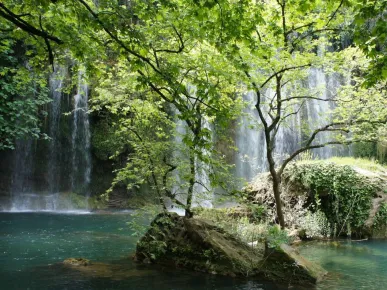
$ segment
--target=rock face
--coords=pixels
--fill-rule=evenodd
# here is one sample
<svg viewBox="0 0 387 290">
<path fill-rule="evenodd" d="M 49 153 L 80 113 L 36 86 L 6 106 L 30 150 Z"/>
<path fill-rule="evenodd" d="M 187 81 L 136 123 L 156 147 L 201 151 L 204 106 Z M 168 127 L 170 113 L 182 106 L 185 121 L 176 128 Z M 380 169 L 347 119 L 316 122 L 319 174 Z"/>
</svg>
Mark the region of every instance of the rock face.
<svg viewBox="0 0 387 290">
<path fill-rule="evenodd" d="M 153 221 L 149 230 L 138 243 L 135 256 L 136 261 L 146 263 L 153 263 L 187 268 L 193 270 L 223 275 L 238 276 L 255 276 L 280 283 L 312 284 L 321 279 L 326 274 L 324 270 L 300 257 L 291 247 L 283 245 L 278 249 L 268 249 L 263 243 L 252 248 L 228 233 L 212 224 L 202 219 L 180 217 L 175 213 L 161 214 Z"/>
</svg>

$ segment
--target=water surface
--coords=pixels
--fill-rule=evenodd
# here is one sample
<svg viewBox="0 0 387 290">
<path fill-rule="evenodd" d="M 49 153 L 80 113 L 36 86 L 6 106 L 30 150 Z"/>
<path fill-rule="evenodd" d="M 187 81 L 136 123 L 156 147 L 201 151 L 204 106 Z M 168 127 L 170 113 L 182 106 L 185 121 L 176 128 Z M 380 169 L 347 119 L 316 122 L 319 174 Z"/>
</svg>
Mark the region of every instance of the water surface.
<svg viewBox="0 0 387 290">
<path fill-rule="evenodd" d="M 64 289 L 68 290 L 83 289 L 94 289 L 189 290 L 207 289 L 222 290 L 281 290 L 289 288 L 254 280 L 236 279 L 180 270 L 137 265 L 131 259 L 137 240 L 127 222 L 132 219 L 129 213 L 103 214 L 6 213 L 5 213 L 0 213 L 0 281 L 1 289 Z M 331 273 L 326 281 L 319 285 L 317 289 L 387 289 L 387 241 L 348 243 L 338 247 L 319 243 L 308 243 L 300 247 L 300 252 L 312 260 L 319 262 Z M 69 257 L 83 257 L 100 264 L 95 271 L 79 271 L 63 266 L 60 262 Z M 294 290 L 300 289 L 293 286 Z"/>
</svg>

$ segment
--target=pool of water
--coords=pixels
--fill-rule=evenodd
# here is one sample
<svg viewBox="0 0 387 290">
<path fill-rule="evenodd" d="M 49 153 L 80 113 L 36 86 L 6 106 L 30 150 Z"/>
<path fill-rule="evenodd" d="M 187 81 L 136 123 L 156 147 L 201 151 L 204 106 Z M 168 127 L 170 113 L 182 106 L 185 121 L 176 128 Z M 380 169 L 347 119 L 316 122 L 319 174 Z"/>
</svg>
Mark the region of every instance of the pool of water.
<svg viewBox="0 0 387 290">
<path fill-rule="evenodd" d="M 132 219 L 130 213 L 100 214 L 8 213 L 0 213 L 0 289 L 8 290 L 15 289 L 100 289 L 183 290 L 205 289 L 224 290 L 281 290 L 289 288 L 254 280 L 236 279 L 173 269 L 159 268 L 135 264 L 131 259 L 137 238 L 132 236 L 133 232 L 127 224 Z M 318 285 L 318 289 L 387 289 L 387 241 L 371 242 L 332 244 L 308 243 L 299 247 L 300 252 L 310 259 L 321 263 L 330 273 L 326 281 Z M 92 268 L 86 267 L 81 271 L 63 266 L 60 262 L 69 257 L 81 257 L 92 260 L 96 266 Z"/>
<path fill-rule="evenodd" d="M 322 266 L 330 272 L 326 278 L 318 285 L 317 289 L 328 289 L 351 290 L 357 289 L 378 290 L 387 289 L 387 240 L 370 240 L 368 241 L 313 242 L 305 243 L 299 247 L 300 253 L 312 261 L 318 262 Z"/>
</svg>

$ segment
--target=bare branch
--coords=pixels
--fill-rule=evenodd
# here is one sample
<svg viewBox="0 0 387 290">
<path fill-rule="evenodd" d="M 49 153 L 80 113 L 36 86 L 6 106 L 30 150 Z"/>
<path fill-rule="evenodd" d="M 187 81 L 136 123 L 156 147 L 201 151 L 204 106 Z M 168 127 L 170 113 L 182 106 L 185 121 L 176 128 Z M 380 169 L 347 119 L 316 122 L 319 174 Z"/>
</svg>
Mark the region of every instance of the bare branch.
<svg viewBox="0 0 387 290">
<path fill-rule="evenodd" d="M 329 19 L 327 23 L 326 22 L 325 26 L 328 26 L 330 23 L 335 17 L 337 13 L 342 6 L 344 2 L 344 0 L 341 0 L 339 5 L 332 15 Z"/>
<path fill-rule="evenodd" d="M 317 22 L 312 22 L 310 23 L 296 27 L 291 27 L 293 28 L 286 32 L 287 37 L 290 33 L 291 33 L 303 28 L 312 26 L 312 25 L 316 23 Z"/>
<path fill-rule="evenodd" d="M 266 79 L 260 87 L 261 88 L 263 88 L 266 84 L 270 82 L 271 80 L 272 79 L 278 75 L 279 75 L 287 71 L 293 70 L 300 69 L 311 66 L 311 64 L 304 64 L 306 65 L 294 66 L 290 67 L 286 67 L 276 72 L 275 72 L 270 76 Z"/>
<path fill-rule="evenodd" d="M 300 105 L 298 109 L 297 110 L 282 117 L 280 123 L 281 123 L 289 117 L 293 115 L 297 115 L 300 111 L 302 107 L 303 107 L 306 102 L 306 100 L 304 100 Z"/>
<path fill-rule="evenodd" d="M 366 123 L 375 125 L 376 124 L 383 124 L 387 123 L 387 120 L 374 121 L 364 120 L 355 120 L 347 123 L 343 122 L 333 122 L 315 130 L 311 135 L 304 146 L 291 154 L 283 163 L 278 171 L 278 174 L 281 175 L 285 169 L 286 165 L 302 152 L 312 149 L 321 148 L 330 145 L 347 145 L 355 142 L 359 142 L 363 140 L 332 141 L 321 144 L 317 144 L 313 145 L 312 144 L 318 134 L 322 132 L 330 132 L 334 131 L 348 133 L 351 131 L 347 127 L 341 128 L 343 127 L 333 127 L 336 126 L 348 126 L 356 124 L 362 124 Z"/>
<path fill-rule="evenodd" d="M 285 102 L 290 101 L 296 99 L 309 99 L 321 101 L 335 101 L 335 99 L 331 99 L 329 98 L 327 99 L 315 97 L 309 96 L 296 96 L 287 98 L 281 100 L 281 102 Z"/>
</svg>

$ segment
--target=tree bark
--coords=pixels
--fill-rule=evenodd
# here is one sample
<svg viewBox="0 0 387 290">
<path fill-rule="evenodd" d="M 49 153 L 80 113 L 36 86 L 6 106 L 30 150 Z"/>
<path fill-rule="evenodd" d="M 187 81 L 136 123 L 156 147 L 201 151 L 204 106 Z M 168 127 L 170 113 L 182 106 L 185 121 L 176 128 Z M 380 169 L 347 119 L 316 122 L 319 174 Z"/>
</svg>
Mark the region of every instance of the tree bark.
<svg viewBox="0 0 387 290">
<path fill-rule="evenodd" d="M 195 181 L 195 175 L 196 171 L 195 164 L 195 157 L 193 153 L 194 152 L 191 152 L 190 157 L 190 173 L 189 186 L 187 195 L 187 199 L 185 211 L 185 215 L 187 218 L 191 218 L 193 215 L 191 211 L 192 202 L 193 196 L 193 192 Z"/>
<path fill-rule="evenodd" d="M 266 132 L 267 133 L 267 161 L 268 159 L 270 173 L 272 177 L 272 186 L 276 205 L 276 209 L 278 221 L 282 230 L 283 229 L 285 228 L 285 223 L 282 208 L 281 195 L 281 191 L 280 187 L 281 183 L 281 175 L 276 171 L 275 166 L 275 162 L 273 156 L 273 147 L 270 137 L 270 133 Z"/>
<path fill-rule="evenodd" d="M 281 178 L 276 174 L 278 173 L 273 174 L 271 171 L 271 173 L 273 180 L 272 184 L 273 186 L 273 191 L 275 199 L 277 216 L 281 229 L 284 229 L 285 227 L 285 223 L 282 209 L 281 194 L 281 188 L 280 190 L 281 182 Z"/>
</svg>

